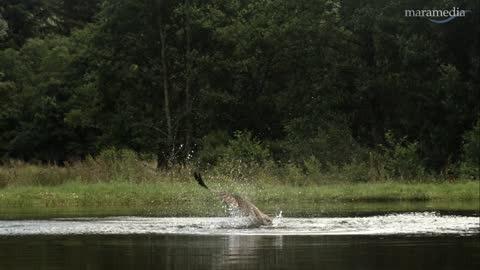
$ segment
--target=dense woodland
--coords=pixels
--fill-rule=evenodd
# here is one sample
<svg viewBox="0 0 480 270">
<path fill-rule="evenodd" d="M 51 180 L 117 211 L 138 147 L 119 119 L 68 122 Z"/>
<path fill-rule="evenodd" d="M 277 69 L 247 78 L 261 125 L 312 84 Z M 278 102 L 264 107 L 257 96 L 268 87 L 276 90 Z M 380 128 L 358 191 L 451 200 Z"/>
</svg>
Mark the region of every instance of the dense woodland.
<svg viewBox="0 0 480 270">
<path fill-rule="evenodd" d="M 379 178 L 383 173 L 410 178 L 426 173 L 451 177 L 478 177 L 480 145 L 480 21 L 478 1 L 348 0 L 231 0 L 183 0 L 0 0 L 0 159 L 5 163 L 11 160 L 64 164 L 97 155 L 107 149 L 131 149 L 143 157 L 157 159 L 159 169 L 192 162 L 205 168 L 229 160 L 273 166 L 295 166 L 301 170 L 331 170 L 344 167 L 373 170 Z M 435 24 L 424 18 L 404 17 L 404 9 L 453 8 L 472 10 L 465 16 L 444 24 Z"/>
</svg>

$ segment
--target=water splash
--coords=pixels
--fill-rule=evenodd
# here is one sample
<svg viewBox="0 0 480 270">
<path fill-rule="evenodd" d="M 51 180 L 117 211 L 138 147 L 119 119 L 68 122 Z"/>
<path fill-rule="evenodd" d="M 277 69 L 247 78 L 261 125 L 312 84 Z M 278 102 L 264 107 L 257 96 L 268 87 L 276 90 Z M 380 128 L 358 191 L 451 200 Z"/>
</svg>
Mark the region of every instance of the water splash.
<svg viewBox="0 0 480 270">
<path fill-rule="evenodd" d="M 272 222 L 272 226 L 275 227 L 279 227 L 277 226 L 281 225 L 283 217 L 282 214 L 284 212 L 280 211 L 275 217 Z"/>
<path fill-rule="evenodd" d="M 223 207 L 225 212 L 229 215 L 230 218 L 228 219 L 227 226 L 225 227 L 236 228 L 245 228 L 258 227 L 258 226 L 254 219 L 250 217 L 245 215 L 239 208 L 230 206 L 228 205 L 224 205 Z"/>
<path fill-rule="evenodd" d="M 365 217 L 331 218 L 286 218 L 279 215 L 274 219 L 277 225 L 267 226 L 262 226 L 254 228 L 249 227 L 249 219 L 244 217 L 183 218 L 157 218 L 135 217 L 84 218 L 40 220 L 0 221 L 0 235 L 26 235 L 43 234 L 54 235 L 77 234 L 149 234 L 153 233 L 164 234 L 235 235 L 397 235 L 440 235 L 445 234 L 476 235 L 480 234 L 480 217 L 445 215 L 429 212 L 421 213 L 393 214 L 389 215 Z"/>
</svg>

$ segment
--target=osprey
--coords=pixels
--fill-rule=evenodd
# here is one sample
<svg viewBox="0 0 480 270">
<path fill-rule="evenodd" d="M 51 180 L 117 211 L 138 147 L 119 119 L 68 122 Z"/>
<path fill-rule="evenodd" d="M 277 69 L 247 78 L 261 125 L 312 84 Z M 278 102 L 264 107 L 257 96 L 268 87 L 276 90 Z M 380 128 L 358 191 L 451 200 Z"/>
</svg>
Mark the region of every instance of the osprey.
<svg viewBox="0 0 480 270">
<path fill-rule="evenodd" d="M 194 177 L 199 185 L 219 196 L 223 203 L 229 206 L 232 210 L 237 210 L 244 216 L 249 217 L 253 221 L 255 225 L 272 225 L 272 218 L 262 212 L 253 204 L 247 200 L 242 198 L 238 195 L 226 192 L 219 192 L 211 191 L 207 186 L 203 180 L 200 174 L 194 171 Z"/>
</svg>

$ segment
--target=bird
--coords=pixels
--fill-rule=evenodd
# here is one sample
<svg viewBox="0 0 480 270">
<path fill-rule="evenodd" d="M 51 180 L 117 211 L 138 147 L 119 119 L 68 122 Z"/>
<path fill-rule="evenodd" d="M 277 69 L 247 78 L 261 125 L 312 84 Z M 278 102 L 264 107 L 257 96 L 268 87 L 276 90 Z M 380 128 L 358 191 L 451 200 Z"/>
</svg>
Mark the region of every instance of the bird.
<svg viewBox="0 0 480 270">
<path fill-rule="evenodd" d="M 204 182 L 200 173 L 194 172 L 194 177 L 198 184 L 204 188 L 210 191 L 219 197 L 225 205 L 226 205 L 231 209 L 237 211 L 243 216 L 249 217 L 253 223 L 252 225 L 260 226 L 263 225 L 272 225 L 273 219 L 259 210 L 254 204 L 238 195 L 227 192 L 222 191 L 218 192 L 216 191 L 212 191 Z"/>
</svg>

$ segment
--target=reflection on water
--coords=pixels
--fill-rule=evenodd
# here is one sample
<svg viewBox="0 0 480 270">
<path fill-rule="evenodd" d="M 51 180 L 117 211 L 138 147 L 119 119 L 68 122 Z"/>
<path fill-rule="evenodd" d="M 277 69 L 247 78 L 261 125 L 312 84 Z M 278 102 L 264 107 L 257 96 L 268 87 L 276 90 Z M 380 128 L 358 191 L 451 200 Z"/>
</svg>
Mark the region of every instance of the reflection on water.
<svg viewBox="0 0 480 270">
<path fill-rule="evenodd" d="M 458 236 L 452 235 L 430 236 L 275 236 L 241 235 L 221 236 L 193 235 L 70 235 L 66 236 L 28 236 L 0 237 L 0 269 L 120 269 L 297 269 L 480 269 L 480 240 L 478 236 Z"/>
<path fill-rule="evenodd" d="M 282 235 L 275 237 L 247 237 L 239 235 L 230 235 L 223 238 L 225 247 L 220 250 L 221 252 L 216 265 L 220 269 L 235 269 L 237 265 L 242 264 L 243 266 L 248 265 L 256 265 L 260 263 L 265 267 L 278 265 L 279 252 L 283 249 L 283 237 Z"/>
</svg>

